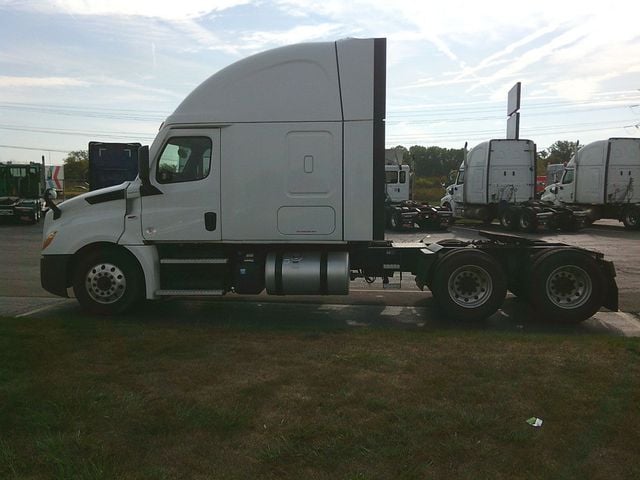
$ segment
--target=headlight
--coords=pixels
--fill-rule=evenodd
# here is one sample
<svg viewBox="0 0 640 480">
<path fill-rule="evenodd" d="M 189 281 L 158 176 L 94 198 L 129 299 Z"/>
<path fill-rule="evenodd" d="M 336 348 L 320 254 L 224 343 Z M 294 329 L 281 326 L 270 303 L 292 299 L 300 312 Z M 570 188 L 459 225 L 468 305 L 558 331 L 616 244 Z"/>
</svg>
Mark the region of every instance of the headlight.
<svg viewBox="0 0 640 480">
<path fill-rule="evenodd" d="M 57 231 L 53 231 L 47 236 L 43 242 L 42 249 L 43 250 L 47 248 L 53 241 L 56 235 L 57 235 Z"/>
</svg>

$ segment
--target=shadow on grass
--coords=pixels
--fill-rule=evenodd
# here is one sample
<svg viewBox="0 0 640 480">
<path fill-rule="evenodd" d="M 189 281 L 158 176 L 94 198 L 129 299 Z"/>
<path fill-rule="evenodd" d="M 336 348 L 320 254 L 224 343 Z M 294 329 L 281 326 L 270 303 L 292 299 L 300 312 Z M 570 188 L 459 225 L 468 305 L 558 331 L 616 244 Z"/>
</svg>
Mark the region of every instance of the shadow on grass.
<svg viewBox="0 0 640 480">
<path fill-rule="evenodd" d="M 310 334 L 343 331 L 361 328 L 396 331 L 437 332 L 495 332 L 525 334 L 551 334 L 558 335 L 604 333 L 588 324 L 562 324 L 545 322 L 539 318 L 526 302 L 510 296 L 504 303 L 502 309 L 484 321 L 466 322 L 451 320 L 443 316 L 431 297 L 426 297 L 409 306 L 389 306 L 381 302 L 362 304 L 320 304 L 308 297 L 279 299 L 271 297 L 228 297 L 223 299 L 169 299 L 143 303 L 135 311 L 125 315 L 109 317 L 86 314 L 76 303 L 68 303 L 36 316 L 42 318 L 63 319 L 77 326 L 81 325 L 92 331 L 91 323 L 95 326 L 107 324 L 131 327 L 176 327 L 217 328 L 241 331 L 271 331 L 302 332 Z"/>
</svg>

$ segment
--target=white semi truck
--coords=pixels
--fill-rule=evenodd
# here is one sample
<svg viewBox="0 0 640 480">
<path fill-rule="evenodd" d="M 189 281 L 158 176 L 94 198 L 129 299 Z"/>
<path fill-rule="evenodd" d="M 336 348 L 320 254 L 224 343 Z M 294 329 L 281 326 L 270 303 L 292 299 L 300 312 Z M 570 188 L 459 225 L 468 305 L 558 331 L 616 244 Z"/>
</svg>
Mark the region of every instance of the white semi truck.
<svg viewBox="0 0 640 480">
<path fill-rule="evenodd" d="M 582 147 L 567 164 L 559 182 L 546 187 L 541 199 L 560 205 L 578 206 L 587 211 L 587 217 L 589 222 L 604 218 L 621 220 L 628 229 L 640 229 L 640 187 L 636 192 L 634 185 L 640 178 L 640 138 L 609 138 L 611 139 L 593 142 Z"/>
<path fill-rule="evenodd" d="M 535 199 L 536 169 L 536 144 L 529 140 L 494 139 L 478 144 L 467 152 L 464 160 L 460 167 L 454 184 L 446 187 L 446 194 L 441 200 L 441 205 L 453 211 L 456 218 L 466 218 L 480 220 L 487 225 L 497 218 L 502 226 L 509 230 L 521 230 L 527 232 L 533 232 L 543 225 L 552 230 L 558 228 L 569 230 L 575 230 L 583 224 L 586 214 L 578 209 L 555 205 Z"/>
<path fill-rule="evenodd" d="M 454 214 L 449 210 L 439 206 L 430 205 L 429 203 L 412 200 L 412 175 L 409 165 L 401 164 L 385 164 L 385 221 L 387 227 L 396 230 L 404 228 L 436 229 L 445 229 L 451 222 Z"/>
<path fill-rule="evenodd" d="M 420 289 L 428 286 L 440 308 L 450 317 L 474 320 L 492 315 L 503 302 L 508 287 L 522 295 L 545 317 L 568 321 L 584 321 L 602 306 L 617 310 L 617 290 L 613 265 L 599 253 L 560 244 L 549 244 L 506 235 L 486 234 L 484 240 L 398 244 L 384 239 L 385 147 L 384 131 L 386 64 L 386 39 L 350 39 L 333 42 L 299 44 L 272 50 L 246 58 L 216 73 L 195 89 L 163 124 L 151 147 L 140 147 L 138 179 L 84 194 L 55 206 L 46 196 L 50 211 L 46 214 L 41 262 L 41 283 L 46 290 L 61 296 L 74 295 L 86 310 L 107 315 L 129 310 L 142 299 L 238 294 L 317 295 L 348 294 L 351 279 L 379 277 L 384 281 L 398 272 L 412 272 Z"/>
</svg>

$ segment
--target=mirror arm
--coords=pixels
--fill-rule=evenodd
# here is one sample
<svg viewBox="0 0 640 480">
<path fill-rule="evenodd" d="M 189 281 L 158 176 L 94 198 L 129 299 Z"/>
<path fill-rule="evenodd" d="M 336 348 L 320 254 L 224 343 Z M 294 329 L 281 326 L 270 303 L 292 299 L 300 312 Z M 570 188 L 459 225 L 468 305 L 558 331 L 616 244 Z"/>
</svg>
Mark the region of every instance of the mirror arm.
<svg viewBox="0 0 640 480">
<path fill-rule="evenodd" d="M 50 189 L 46 189 L 44 193 L 44 197 L 45 205 L 54 212 L 53 216 L 54 220 L 60 218 L 61 214 L 62 213 L 60 209 L 53 201 L 50 193 Z"/>
</svg>

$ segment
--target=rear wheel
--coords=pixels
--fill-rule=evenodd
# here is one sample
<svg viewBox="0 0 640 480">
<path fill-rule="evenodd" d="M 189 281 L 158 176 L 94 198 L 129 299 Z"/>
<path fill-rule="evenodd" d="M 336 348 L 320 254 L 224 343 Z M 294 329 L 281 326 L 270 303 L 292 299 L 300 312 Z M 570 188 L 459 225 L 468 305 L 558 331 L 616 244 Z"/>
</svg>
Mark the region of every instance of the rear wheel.
<svg viewBox="0 0 640 480">
<path fill-rule="evenodd" d="M 532 266 L 531 287 L 529 294 L 529 299 L 536 310 L 542 316 L 541 320 L 556 321 L 567 323 L 576 323 L 586 320 L 598 311 L 602 304 L 605 288 L 603 276 L 595 259 L 581 252 L 574 250 L 558 249 L 547 252 L 539 257 Z"/>
<path fill-rule="evenodd" d="M 538 228 L 538 219 L 534 210 L 530 208 L 525 208 L 520 214 L 518 218 L 518 227 L 521 231 L 531 233 L 535 232 Z"/>
<path fill-rule="evenodd" d="M 623 221 L 625 228 L 632 230 L 640 228 L 640 209 L 636 206 L 631 206 L 624 210 L 622 222 Z"/>
<path fill-rule="evenodd" d="M 514 213 L 510 208 L 506 208 L 501 211 L 499 215 L 499 219 L 501 226 L 507 230 L 512 231 L 516 229 L 517 225 Z"/>
<path fill-rule="evenodd" d="M 506 278 L 498 262 L 489 255 L 483 252 L 475 250 L 454 250 L 441 259 L 436 266 L 432 283 L 432 291 L 435 301 L 443 312 L 450 318 L 466 321 L 475 321 L 484 319 L 495 313 L 502 304 L 506 295 Z"/>
<path fill-rule="evenodd" d="M 123 313 L 134 307 L 136 303 L 142 299 L 144 288 L 144 277 L 139 267 L 133 259 L 124 252 L 113 249 L 92 251 L 81 258 L 76 268 L 73 280 L 74 292 L 80 304 L 86 309 L 93 313 L 109 315 Z"/>
</svg>

